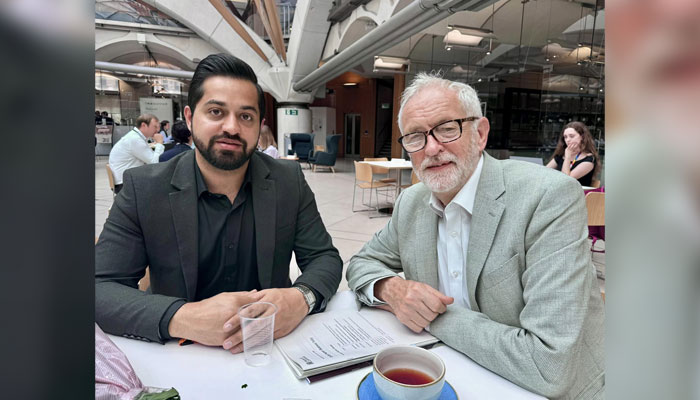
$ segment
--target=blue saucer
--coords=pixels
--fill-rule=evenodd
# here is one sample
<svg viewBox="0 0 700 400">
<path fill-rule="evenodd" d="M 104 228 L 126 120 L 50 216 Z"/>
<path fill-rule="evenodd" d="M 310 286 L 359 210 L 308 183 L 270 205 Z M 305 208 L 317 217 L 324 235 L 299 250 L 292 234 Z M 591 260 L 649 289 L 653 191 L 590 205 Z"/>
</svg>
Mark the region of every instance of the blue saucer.
<svg viewBox="0 0 700 400">
<path fill-rule="evenodd" d="M 358 386 L 357 397 L 360 400 L 382 400 L 379 395 L 375 387 L 375 383 L 371 371 L 363 378 Z M 458 397 L 453 387 L 446 380 L 442 392 L 438 400 L 458 400 Z"/>
</svg>

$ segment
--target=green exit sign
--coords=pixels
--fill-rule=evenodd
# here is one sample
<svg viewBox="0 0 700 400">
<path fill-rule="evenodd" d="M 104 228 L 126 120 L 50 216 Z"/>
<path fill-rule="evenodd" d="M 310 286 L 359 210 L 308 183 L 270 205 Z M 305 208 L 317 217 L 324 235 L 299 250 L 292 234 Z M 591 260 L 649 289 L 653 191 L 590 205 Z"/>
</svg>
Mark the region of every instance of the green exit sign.
<svg viewBox="0 0 700 400">
<path fill-rule="evenodd" d="M 298 110 L 294 109 L 286 109 L 285 111 L 285 115 L 298 115 Z"/>
</svg>

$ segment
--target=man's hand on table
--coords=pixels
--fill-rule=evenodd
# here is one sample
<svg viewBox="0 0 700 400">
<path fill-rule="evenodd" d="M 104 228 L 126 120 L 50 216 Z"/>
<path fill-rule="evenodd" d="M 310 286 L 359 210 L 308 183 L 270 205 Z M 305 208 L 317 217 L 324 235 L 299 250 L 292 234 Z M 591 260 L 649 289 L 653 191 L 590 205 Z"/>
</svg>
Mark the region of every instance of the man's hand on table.
<svg viewBox="0 0 700 400">
<path fill-rule="evenodd" d="M 262 300 L 264 291 L 258 292 L 254 290 L 249 292 L 232 292 L 222 293 L 202 301 L 186 303 L 173 315 L 168 327 L 169 333 L 172 337 L 188 339 L 208 346 L 225 346 L 225 342 L 231 338 L 237 330 L 240 330 L 238 325 L 224 326 L 228 323 L 234 322 L 239 325 L 237 314 L 238 310 L 242 305 Z"/>
<path fill-rule="evenodd" d="M 156 143 L 163 144 L 164 142 L 164 138 L 162 134 L 158 133 L 156 133 L 155 135 L 154 133 L 153 139 L 154 139 Z"/>
<path fill-rule="evenodd" d="M 303 295 L 300 291 L 294 288 L 265 289 L 257 293 L 262 294 L 262 298 L 257 301 L 265 301 L 275 304 L 277 308 L 274 325 L 275 326 L 274 337 L 276 339 L 287 335 L 297 327 L 308 313 L 308 307 Z M 228 347 L 225 342 L 224 348 L 229 349 L 233 354 L 243 352 L 242 332 L 239 328 L 231 338 L 232 345 Z M 229 321 L 237 326 L 241 325 L 237 315 Z"/>
<path fill-rule="evenodd" d="M 403 279 L 399 277 L 392 277 L 376 281 L 374 288 L 374 296 L 388 304 L 377 307 L 391 312 L 396 315 L 397 319 L 413 331 L 417 333 L 422 331 L 426 327 L 439 315 L 446 311 L 446 306 L 454 302 L 454 298 L 445 295 L 428 285 L 420 282 Z"/>
</svg>

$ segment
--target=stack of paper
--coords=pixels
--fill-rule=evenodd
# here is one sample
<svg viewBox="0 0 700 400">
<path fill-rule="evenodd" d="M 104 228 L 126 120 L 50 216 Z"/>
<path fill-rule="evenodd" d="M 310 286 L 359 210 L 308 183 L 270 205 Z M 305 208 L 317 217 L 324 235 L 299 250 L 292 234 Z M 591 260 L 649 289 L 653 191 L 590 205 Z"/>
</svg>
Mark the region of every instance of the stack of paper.
<svg viewBox="0 0 700 400">
<path fill-rule="evenodd" d="M 399 322 L 393 314 L 383 310 L 366 307 L 357 310 L 352 292 L 343 292 L 336 294 L 349 298 L 335 299 L 334 303 L 343 305 L 308 317 L 290 334 L 274 342 L 297 378 L 303 378 L 354 365 L 373 358 L 375 354 L 384 348 L 399 345 L 408 345 L 425 346 L 435 343 L 439 340 L 425 331 L 416 334 Z"/>
</svg>

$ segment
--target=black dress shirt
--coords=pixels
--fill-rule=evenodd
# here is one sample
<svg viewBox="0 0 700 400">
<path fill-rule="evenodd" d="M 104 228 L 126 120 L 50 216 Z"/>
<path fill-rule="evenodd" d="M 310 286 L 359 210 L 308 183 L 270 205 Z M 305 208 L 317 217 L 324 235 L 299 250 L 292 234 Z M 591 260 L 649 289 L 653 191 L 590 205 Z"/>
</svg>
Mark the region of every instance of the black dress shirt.
<svg viewBox="0 0 700 400">
<path fill-rule="evenodd" d="M 249 166 L 238 194 L 232 204 L 226 195 L 213 193 L 209 191 L 198 167 L 195 162 L 196 185 L 198 197 L 197 203 L 198 213 L 198 267 L 197 288 L 195 300 L 199 301 L 224 292 L 248 291 L 255 289 L 261 290 L 258 275 L 255 239 L 255 228 Z M 172 304 L 163 316 L 159 325 L 160 336 L 164 339 L 172 339 L 168 332 L 168 325 L 174 314 L 186 302 L 182 300 Z"/>
<path fill-rule="evenodd" d="M 198 278 L 196 301 L 208 298 L 223 292 L 234 292 L 261 289 L 258 277 L 255 241 L 255 227 L 251 192 L 250 169 L 248 169 L 238 194 L 232 204 L 226 195 L 213 193 L 208 190 L 198 167 L 196 167 L 198 202 Z"/>
</svg>

